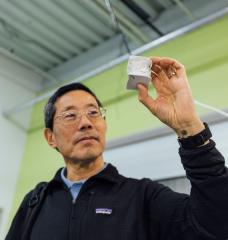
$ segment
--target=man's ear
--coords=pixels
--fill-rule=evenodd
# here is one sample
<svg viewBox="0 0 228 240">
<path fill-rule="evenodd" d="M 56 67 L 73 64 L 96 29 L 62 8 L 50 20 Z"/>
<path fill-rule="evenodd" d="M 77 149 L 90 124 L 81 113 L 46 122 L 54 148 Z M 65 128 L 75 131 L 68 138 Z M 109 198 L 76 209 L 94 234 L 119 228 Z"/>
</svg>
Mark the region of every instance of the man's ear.
<svg viewBox="0 0 228 240">
<path fill-rule="evenodd" d="M 45 128 L 44 131 L 44 135 L 47 141 L 50 146 L 56 149 L 57 147 L 54 134 L 52 130 L 48 128 Z"/>
</svg>

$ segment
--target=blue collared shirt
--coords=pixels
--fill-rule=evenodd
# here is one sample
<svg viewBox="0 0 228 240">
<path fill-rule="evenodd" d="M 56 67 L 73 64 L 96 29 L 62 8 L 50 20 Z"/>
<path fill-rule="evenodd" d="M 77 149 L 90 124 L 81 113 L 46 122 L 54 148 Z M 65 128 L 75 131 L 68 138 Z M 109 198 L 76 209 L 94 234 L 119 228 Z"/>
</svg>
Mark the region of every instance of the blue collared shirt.
<svg viewBox="0 0 228 240">
<path fill-rule="evenodd" d="M 80 190 L 82 186 L 86 181 L 88 179 L 84 179 L 79 181 L 71 181 L 65 177 L 66 168 L 63 168 L 61 171 L 61 177 L 63 181 L 69 189 L 73 198 L 73 202 L 74 201 L 76 200 Z M 103 168 L 98 172 L 100 172 L 105 169 L 108 164 L 106 163 L 105 162 Z"/>
</svg>

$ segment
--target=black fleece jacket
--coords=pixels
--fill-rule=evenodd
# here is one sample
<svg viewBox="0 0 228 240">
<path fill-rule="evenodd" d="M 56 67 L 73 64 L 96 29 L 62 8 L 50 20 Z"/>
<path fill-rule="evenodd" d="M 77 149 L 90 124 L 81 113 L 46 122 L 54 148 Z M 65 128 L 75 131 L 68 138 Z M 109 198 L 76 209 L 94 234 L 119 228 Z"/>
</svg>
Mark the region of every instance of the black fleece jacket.
<svg viewBox="0 0 228 240">
<path fill-rule="evenodd" d="M 202 239 L 215 240 L 223 240 L 228 239 L 228 178 L 227 169 L 224 164 L 224 158 L 217 150 L 214 143 L 211 139 L 209 144 L 193 150 L 187 150 L 180 148 L 179 153 L 188 178 L 191 181 L 192 187 L 190 196 L 174 192 L 168 188 L 156 182 L 146 179 L 137 180 L 131 178 L 127 178 L 119 174 L 115 167 L 110 164 L 103 171 L 87 180 L 81 189 L 76 202 L 72 202 L 72 198 L 70 193 L 63 182 L 60 176 L 60 169 L 56 174 L 53 180 L 48 183 L 44 200 L 40 204 L 40 209 L 32 219 L 32 223 L 29 229 L 29 237 L 22 239 L 21 237 L 24 227 L 24 221 L 28 207 L 28 203 L 31 196 L 31 192 L 25 197 L 15 217 L 8 234 L 6 240 L 137 240 L 198 240 Z"/>
</svg>

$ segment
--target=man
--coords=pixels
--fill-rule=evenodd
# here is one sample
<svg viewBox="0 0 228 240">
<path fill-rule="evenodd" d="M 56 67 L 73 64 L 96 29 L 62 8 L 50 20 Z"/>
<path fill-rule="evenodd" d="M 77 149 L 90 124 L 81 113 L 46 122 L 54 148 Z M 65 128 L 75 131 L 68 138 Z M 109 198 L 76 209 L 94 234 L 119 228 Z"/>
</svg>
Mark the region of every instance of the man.
<svg viewBox="0 0 228 240">
<path fill-rule="evenodd" d="M 132 240 L 136 239 L 145 240 L 169 240 L 228 239 L 228 176 L 222 155 L 216 150 L 214 142 L 210 139 L 211 135 L 207 125 L 202 122 L 195 112 L 193 100 L 183 65 L 172 59 L 166 58 L 153 57 L 152 76 L 152 81 L 157 93 L 157 99 L 152 99 L 148 94 L 148 90 L 143 84 L 138 84 L 139 100 L 157 117 L 176 132 L 181 146 L 179 151 L 186 173 L 192 184 L 191 196 L 173 192 L 169 188 L 147 179 L 138 180 L 124 177 L 118 173 L 115 167 L 104 162 L 103 153 L 105 145 L 106 121 L 101 103 L 91 91 L 79 82 L 60 87 L 49 100 L 45 108 L 45 126 L 44 135 L 49 145 L 61 153 L 66 164 L 65 168 L 58 170 L 54 178 L 45 185 L 45 189 L 34 198 L 34 190 L 26 196 L 16 215 L 6 239 L 41 240 L 65 240 L 69 239 L 94 240 Z"/>
</svg>

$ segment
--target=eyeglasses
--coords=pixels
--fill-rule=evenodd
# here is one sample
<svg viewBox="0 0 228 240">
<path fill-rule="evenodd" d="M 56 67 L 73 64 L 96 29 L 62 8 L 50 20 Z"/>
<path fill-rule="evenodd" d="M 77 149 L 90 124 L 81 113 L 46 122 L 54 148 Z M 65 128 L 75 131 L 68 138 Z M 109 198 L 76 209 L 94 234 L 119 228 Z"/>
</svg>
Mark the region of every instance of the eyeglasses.
<svg viewBox="0 0 228 240">
<path fill-rule="evenodd" d="M 83 111 L 72 110 L 64 112 L 61 114 L 55 117 L 55 119 L 60 119 L 64 125 L 72 125 L 77 124 L 83 115 L 86 115 L 87 118 L 92 121 L 94 120 L 98 120 L 100 118 L 105 118 L 106 110 L 107 109 L 101 108 L 91 107 Z"/>
</svg>

